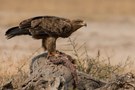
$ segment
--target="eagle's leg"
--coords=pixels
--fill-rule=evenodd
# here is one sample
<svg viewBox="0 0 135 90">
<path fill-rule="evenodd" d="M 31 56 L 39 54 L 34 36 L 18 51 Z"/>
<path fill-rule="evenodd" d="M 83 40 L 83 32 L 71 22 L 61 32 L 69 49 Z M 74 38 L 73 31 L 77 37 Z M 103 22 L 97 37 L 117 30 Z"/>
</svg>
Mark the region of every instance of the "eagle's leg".
<svg viewBox="0 0 135 90">
<path fill-rule="evenodd" d="M 46 43 L 47 45 L 47 39 L 45 38 L 43 39 L 42 40 L 42 46 L 45 52 L 46 51 L 47 51 Z"/>
<path fill-rule="evenodd" d="M 56 50 L 56 42 L 57 38 L 55 37 L 48 37 L 47 40 L 47 44 L 46 44 L 48 52 L 48 57 L 51 56 L 56 56 L 57 58 L 58 54 Z"/>
</svg>

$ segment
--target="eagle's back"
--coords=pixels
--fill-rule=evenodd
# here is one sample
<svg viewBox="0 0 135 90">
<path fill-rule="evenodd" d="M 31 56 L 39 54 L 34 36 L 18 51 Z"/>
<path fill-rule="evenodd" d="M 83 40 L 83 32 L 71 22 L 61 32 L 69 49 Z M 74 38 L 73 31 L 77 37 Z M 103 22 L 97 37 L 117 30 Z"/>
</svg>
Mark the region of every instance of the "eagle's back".
<svg viewBox="0 0 135 90">
<path fill-rule="evenodd" d="M 69 19 L 62 18 L 53 16 L 40 16 L 32 18 L 22 21 L 19 26 L 21 28 L 29 28 L 31 33 L 31 34 L 35 35 L 46 34 L 50 36 L 64 37 L 68 37 L 71 33 L 70 30 L 71 32 L 72 27 Z"/>
</svg>

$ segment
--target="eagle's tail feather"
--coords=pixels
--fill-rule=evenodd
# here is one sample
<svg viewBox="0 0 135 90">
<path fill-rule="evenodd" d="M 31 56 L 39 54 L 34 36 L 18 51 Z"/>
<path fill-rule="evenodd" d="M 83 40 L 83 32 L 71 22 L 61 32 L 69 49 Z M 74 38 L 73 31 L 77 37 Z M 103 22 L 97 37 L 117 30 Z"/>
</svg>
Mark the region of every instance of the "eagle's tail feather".
<svg viewBox="0 0 135 90">
<path fill-rule="evenodd" d="M 6 30 L 5 36 L 6 34 L 7 39 L 9 39 L 15 36 L 22 35 L 30 35 L 29 31 L 27 30 L 21 30 L 18 26 L 16 27 L 10 28 L 7 32 Z"/>
</svg>

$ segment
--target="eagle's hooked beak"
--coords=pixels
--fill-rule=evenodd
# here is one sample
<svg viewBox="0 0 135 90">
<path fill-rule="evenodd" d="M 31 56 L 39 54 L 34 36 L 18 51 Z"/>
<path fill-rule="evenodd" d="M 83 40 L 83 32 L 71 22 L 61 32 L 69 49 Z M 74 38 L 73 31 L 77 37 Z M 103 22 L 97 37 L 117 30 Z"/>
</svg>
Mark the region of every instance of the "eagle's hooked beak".
<svg viewBox="0 0 135 90">
<path fill-rule="evenodd" d="M 84 26 L 87 27 L 87 23 L 84 23 Z"/>
</svg>

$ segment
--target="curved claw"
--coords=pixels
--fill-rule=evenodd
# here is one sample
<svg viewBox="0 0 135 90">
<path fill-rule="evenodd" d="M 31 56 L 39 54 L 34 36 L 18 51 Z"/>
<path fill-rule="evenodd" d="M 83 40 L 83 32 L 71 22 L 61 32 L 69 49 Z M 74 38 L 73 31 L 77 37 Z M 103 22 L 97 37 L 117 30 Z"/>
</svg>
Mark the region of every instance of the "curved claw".
<svg viewBox="0 0 135 90">
<path fill-rule="evenodd" d="M 60 53 L 56 52 L 50 52 L 52 53 L 48 53 L 47 58 L 52 57 L 56 57 L 56 58 L 60 56 Z"/>
</svg>

